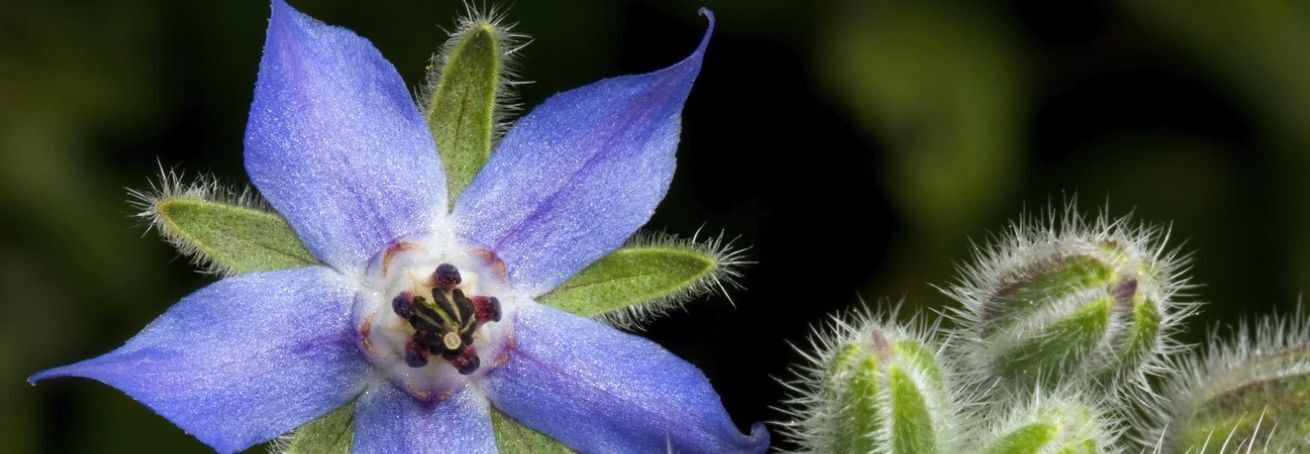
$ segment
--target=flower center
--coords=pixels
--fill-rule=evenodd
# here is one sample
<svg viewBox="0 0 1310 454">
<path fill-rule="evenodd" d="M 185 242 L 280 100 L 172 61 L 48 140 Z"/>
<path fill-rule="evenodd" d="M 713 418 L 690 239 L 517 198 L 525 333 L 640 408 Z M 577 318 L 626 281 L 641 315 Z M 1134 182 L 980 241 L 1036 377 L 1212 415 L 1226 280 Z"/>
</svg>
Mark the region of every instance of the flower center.
<svg viewBox="0 0 1310 454">
<path fill-rule="evenodd" d="M 501 317 L 500 301 L 496 298 L 488 296 L 467 296 L 461 287 L 462 277 L 458 268 L 448 263 L 441 263 L 426 280 L 417 283 L 417 287 L 402 291 L 393 297 L 392 306 L 394 313 L 407 321 L 414 332 L 405 346 L 405 361 L 410 367 L 419 368 L 428 365 L 430 355 L 439 355 L 453 365 L 460 374 L 467 375 L 477 370 L 481 363 L 473 343 L 473 336 L 482 324 L 499 321 Z"/>
<path fill-rule="evenodd" d="M 463 386 L 468 376 L 480 374 L 506 359 L 506 345 L 512 342 L 512 323 L 496 323 L 514 316 L 517 298 L 507 284 L 503 262 L 487 250 L 425 236 L 396 242 L 376 257 L 365 276 L 353 311 L 360 349 L 380 373 L 418 399 L 441 399 Z"/>
</svg>

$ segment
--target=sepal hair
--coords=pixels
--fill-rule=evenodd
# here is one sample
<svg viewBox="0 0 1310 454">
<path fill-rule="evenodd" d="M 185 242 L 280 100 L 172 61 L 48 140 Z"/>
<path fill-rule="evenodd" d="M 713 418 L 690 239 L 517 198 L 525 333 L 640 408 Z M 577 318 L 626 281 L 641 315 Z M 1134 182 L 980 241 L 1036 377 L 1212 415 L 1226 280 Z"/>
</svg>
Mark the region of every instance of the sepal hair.
<svg viewBox="0 0 1310 454">
<path fill-rule="evenodd" d="M 152 230 L 157 231 L 162 238 L 204 273 L 225 277 L 239 274 L 235 270 L 215 260 L 191 242 L 182 237 L 168 224 L 160 209 L 162 203 L 171 200 L 183 199 L 205 201 L 241 207 L 266 213 L 277 214 L 270 205 L 250 186 L 235 188 L 224 185 L 215 177 L 203 174 L 189 179 L 181 172 L 163 168 L 161 163 L 159 170 L 161 176 L 149 182 L 149 187 L 145 189 L 127 188 L 129 204 L 134 210 L 132 216 L 141 220 L 147 234 Z"/>
<path fill-rule="evenodd" d="M 497 82 L 494 117 L 493 144 L 507 131 L 511 123 L 508 119 L 522 109 L 515 87 L 530 83 L 520 78 L 518 57 L 520 53 L 532 40 L 529 35 L 513 31 L 517 24 L 507 21 L 507 10 L 498 6 L 464 1 L 465 13 L 456 20 L 454 30 L 447 32 L 449 37 L 438 52 L 432 55 L 426 68 L 425 80 L 415 96 L 421 111 L 428 111 L 433 98 L 432 94 L 437 88 L 448 59 L 460 41 L 459 37 L 482 26 L 488 26 L 494 31 L 500 54 L 500 76 Z"/>
</svg>

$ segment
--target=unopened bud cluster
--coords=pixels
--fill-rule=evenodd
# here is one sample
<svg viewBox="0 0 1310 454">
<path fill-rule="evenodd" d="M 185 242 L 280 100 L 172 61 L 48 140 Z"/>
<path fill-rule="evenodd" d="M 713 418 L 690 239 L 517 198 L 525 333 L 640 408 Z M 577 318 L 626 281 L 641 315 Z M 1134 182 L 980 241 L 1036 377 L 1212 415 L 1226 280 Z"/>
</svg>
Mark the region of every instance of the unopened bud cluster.
<svg viewBox="0 0 1310 454">
<path fill-rule="evenodd" d="M 1197 306 L 1181 300 L 1187 285 L 1180 258 L 1164 247 L 1167 232 L 1104 217 L 1088 223 L 1071 209 L 1063 218 L 1017 222 L 991 246 L 981 249 L 946 293 L 960 304 L 949 310 L 947 329 L 916 315 L 910 324 L 897 324 L 895 313 L 838 320 L 817 334 L 805 354 L 809 364 L 799 368 L 799 382 L 787 384 L 795 393 L 784 410 L 793 418 L 778 424 L 801 451 L 846 453 L 981 452 L 992 454 L 1137 452 L 1310 452 L 1310 320 L 1300 311 L 1288 318 L 1266 320 L 1252 330 L 1238 329 L 1231 343 L 1215 342 L 1200 355 L 1173 338 Z"/>
</svg>

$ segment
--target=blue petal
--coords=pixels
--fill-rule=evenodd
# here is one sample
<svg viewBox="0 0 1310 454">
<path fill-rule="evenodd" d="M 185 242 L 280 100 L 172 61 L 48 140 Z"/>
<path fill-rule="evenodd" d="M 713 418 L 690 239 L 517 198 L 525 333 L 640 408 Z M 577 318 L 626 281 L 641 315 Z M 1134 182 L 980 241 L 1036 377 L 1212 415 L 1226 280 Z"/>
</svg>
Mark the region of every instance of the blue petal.
<svg viewBox="0 0 1310 454">
<path fill-rule="evenodd" d="M 354 343 L 349 320 L 354 291 L 327 267 L 311 267 L 245 275 L 225 279 L 189 295 L 117 350 L 89 360 L 41 372 L 29 378 L 30 382 L 61 376 L 76 376 L 94 379 L 118 388 L 220 452 L 235 452 L 276 437 L 343 404 L 358 394 L 371 368 Z"/>
<path fill-rule="evenodd" d="M 708 380 L 696 367 L 674 356 L 651 341 L 540 304 L 526 303 L 514 321 L 516 343 L 507 362 L 488 373 L 487 393 L 496 407 L 521 422 L 583 452 L 714 452 L 719 453 L 762 452 L 768 447 L 769 437 L 762 424 L 754 424 L 749 435 L 742 435 L 727 414 Z"/>
<path fill-rule="evenodd" d="M 361 396 L 355 415 L 354 453 L 496 453 L 496 445 L 486 400 L 470 387 L 464 387 L 447 399 L 433 402 L 420 401 L 385 381 L 380 381 Z"/>
<path fill-rule="evenodd" d="M 346 29 L 326 25 L 297 11 L 280 0 L 275 0 L 245 139 L 245 164 L 250 177 L 265 198 L 286 217 L 305 244 L 318 258 L 344 272 L 360 272 L 374 255 L 398 237 L 430 231 L 434 223 L 444 220 L 446 209 L 446 183 L 431 133 L 395 68 L 366 40 Z"/>
<path fill-rule="evenodd" d="M 674 155 L 679 138 L 681 109 L 700 67 L 703 53 L 713 28 L 712 16 L 703 10 L 711 22 L 699 46 L 689 57 L 670 67 L 652 73 L 612 78 L 552 96 L 513 126 L 487 164 L 461 196 L 454 211 L 458 232 L 470 241 L 492 249 L 503 259 L 516 285 L 533 295 L 549 291 L 583 268 L 618 247 L 648 219 L 667 190 L 675 166 Z"/>
</svg>

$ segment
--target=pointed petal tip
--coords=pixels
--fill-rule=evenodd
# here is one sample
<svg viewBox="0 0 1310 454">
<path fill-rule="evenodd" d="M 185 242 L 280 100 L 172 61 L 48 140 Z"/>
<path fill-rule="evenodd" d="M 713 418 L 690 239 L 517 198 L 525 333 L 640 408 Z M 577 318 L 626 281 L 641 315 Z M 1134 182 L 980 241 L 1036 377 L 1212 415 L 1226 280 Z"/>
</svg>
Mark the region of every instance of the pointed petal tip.
<svg viewBox="0 0 1310 454">
<path fill-rule="evenodd" d="M 49 377 L 48 376 L 49 370 L 33 374 L 25 378 L 26 383 L 32 386 L 36 386 L 37 382 Z"/>
<path fill-rule="evenodd" d="M 706 46 L 711 35 L 712 35 L 715 28 L 716 19 L 714 13 L 708 7 L 702 7 L 698 9 L 698 14 L 706 18 L 707 22 L 708 22 L 706 31 L 699 47 L 703 50 Z"/>
<path fill-rule="evenodd" d="M 73 369 L 81 362 L 51 368 L 40 371 L 31 375 L 26 378 L 26 382 L 30 385 L 35 386 L 37 382 L 49 379 L 72 376 L 80 376 Z"/>
<path fill-rule="evenodd" d="M 747 443 L 750 447 L 745 450 L 745 452 L 757 452 L 761 453 L 767 451 L 771 441 L 769 432 L 763 423 L 757 422 L 751 425 L 749 433 L 746 437 Z"/>
<path fill-rule="evenodd" d="M 270 14 L 270 22 L 274 22 L 284 17 L 288 14 L 300 13 L 288 4 L 285 0 L 270 0 L 271 13 Z"/>
<path fill-rule="evenodd" d="M 709 41 L 715 29 L 716 20 L 714 13 L 708 8 L 702 7 L 698 9 L 698 14 L 706 18 L 707 22 L 707 26 L 702 38 L 694 52 L 686 60 L 694 60 L 698 62 L 703 56 L 704 52 L 708 46 Z"/>
</svg>

